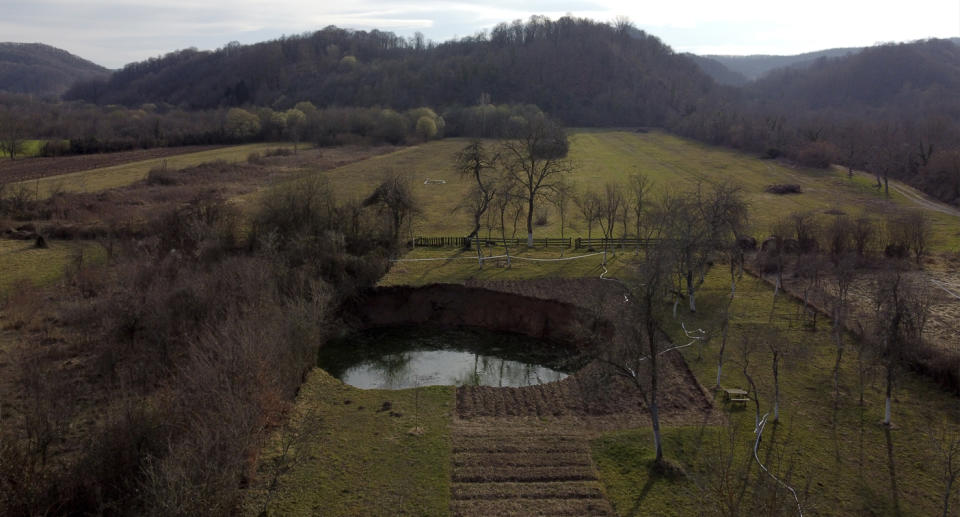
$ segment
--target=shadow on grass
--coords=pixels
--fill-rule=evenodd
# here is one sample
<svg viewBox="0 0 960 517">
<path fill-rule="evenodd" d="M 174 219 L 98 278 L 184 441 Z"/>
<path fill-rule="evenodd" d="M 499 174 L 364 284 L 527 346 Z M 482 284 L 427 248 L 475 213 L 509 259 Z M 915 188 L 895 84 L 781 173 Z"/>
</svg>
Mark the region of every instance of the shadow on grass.
<svg viewBox="0 0 960 517">
<path fill-rule="evenodd" d="M 663 459 L 659 464 L 651 459 L 646 462 L 647 479 L 639 494 L 634 501 L 633 505 L 626 514 L 627 516 L 647 515 L 648 513 L 642 512 L 643 503 L 646 498 L 655 485 L 663 483 L 669 485 L 674 485 L 682 482 L 687 479 L 687 475 L 681 464 L 668 459 Z"/>
</svg>

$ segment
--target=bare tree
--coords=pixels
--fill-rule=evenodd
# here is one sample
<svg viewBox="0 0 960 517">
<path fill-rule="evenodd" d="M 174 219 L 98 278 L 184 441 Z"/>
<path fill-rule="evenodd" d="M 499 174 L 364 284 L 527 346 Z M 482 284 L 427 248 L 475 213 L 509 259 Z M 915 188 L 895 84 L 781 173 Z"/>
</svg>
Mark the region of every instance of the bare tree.
<svg viewBox="0 0 960 517">
<path fill-rule="evenodd" d="M 872 219 L 868 217 L 860 217 L 854 222 L 852 230 L 852 237 L 854 247 L 860 257 L 864 257 L 866 253 L 874 243 L 876 236 L 876 226 Z"/>
<path fill-rule="evenodd" d="M 950 502 L 953 495 L 953 487 L 960 475 L 960 432 L 950 431 L 948 425 L 944 424 L 938 429 L 930 432 L 930 437 L 933 447 L 932 455 L 934 460 L 938 465 L 940 469 L 941 478 L 944 483 L 943 500 L 943 517 L 949 517 Z"/>
<path fill-rule="evenodd" d="M 672 252 L 666 245 L 648 246 L 644 259 L 635 269 L 627 284 L 629 291 L 629 303 L 624 304 L 623 309 L 627 313 L 623 319 L 634 323 L 626 328 L 623 334 L 603 345 L 600 360 L 610 368 L 613 373 L 628 381 L 637 389 L 650 412 L 651 424 L 654 436 L 655 464 L 661 467 L 664 463 L 659 416 L 660 358 L 668 344 L 662 329 L 661 318 L 656 306 L 663 295 L 665 286 L 663 280 L 667 277 L 672 259 Z"/>
<path fill-rule="evenodd" d="M 552 190 L 563 175 L 573 170 L 574 166 L 566 157 L 569 145 L 564 130 L 555 122 L 542 115 L 527 118 L 511 130 L 511 138 L 504 140 L 501 145 L 501 153 L 506 173 L 511 176 L 524 194 L 527 210 L 527 246 L 533 246 L 533 217 L 536 204 L 546 193 Z"/>
<path fill-rule="evenodd" d="M 569 210 L 570 201 L 573 197 L 573 186 L 567 180 L 560 180 L 555 186 L 553 192 L 550 197 L 551 202 L 557 210 L 558 215 L 560 219 L 560 238 L 564 239 L 564 231 L 566 224 L 566 217 Z M 561 250 L 561 257 L 563 254 L 563 247 Z"/>
<path fill-rule="evenodd" d="M 857 276 L 856 257 L 848 253 L 837 259 L 833 269 L 833 276 L 837 294 L 834 299 L 833 316 L 833 331 L 836 348 L 836 357 L 833 375 L 835 406 L 839 403 L 839 373 L 844 351 L 844 333 L 848 309 L 847 299 L 850 288 Z"/>
<path fill-rule="evenodd" d="M 390 237 L 393 242 L 399 242 L 404 227 L 411 225 L 413 219 L 420 211 L 412 191 L 410 178 L 406 175 L 388 171 L 385 179 L 379 184 L 371 195 L 363 201 L 363 206 L 377 206 L 380 212 L 386 215 L 389 219 L 391 232 Z"/>
<path fill-rule="evenodd" d="M 490 206 L 491 201 L 495 195 L 495 189 L 497 172 L 496 167 L 498 156 L 489 152 L 480 140 L 474 140 L 455 155 L 455 170 L 462 176 L 469 176 L 476 182 L 471 191 L 469 203 L 475 226 L 467 237 L 468 240 L 476 236 L 480 229 L 483 216 Z"/>
<path fill-rule="evenodd" d="M 590 191 L 585 191 L 574 198 L 575 203 L 583 218 L 587 225 L 588 233 L 588 241 L 592 236 L 592 225 L 597 222 L 600 216 L 602 202 L 600 197 L 596 192 Z"/>
<path fill-rule="evenodd" d="M 894 267 L 877 275 L 875 280 L 873 293 L 875 318 L 874 325 L 875 340 L 885 372 L 886 392 L 883 424 L 889 426 L 891 422 L 891 402 L 896 373 L 912 355 L 922 340 L 922 335 L 929 309 L 929 295 L 926 288 L 915 280 L 906 276 L 902 270 Z"/>
<path fill-rule="evenodd" d="M 16 156 L 22 153 L 24 148 L 24 140 L 27 128 L 26 120 L 13 110 L 8 108 L 0 111 L 0 152 L 9 156 L 10 160 L 14 160 Z"/>
<path fill-rule="evenodd" d="M 624 200 L 622 192 L 622 187 L 614 183 L 607 183 L 600 198 L 599 211 L 599 220 L 604 236 L 604 250 L 603 263 L 606 264 L 609 242 L 612 240 L 616 222 L 620 215 Z"/>
<path fill-rule="evenodd" d="M 759 425 L 760 421 L 760 405 L 759 394 L 754 380 L 750 373 L 750 358 L 756 350 L 758 345 L 749 331 L 741 333 L 740 348 L 740 353 L 741 371 L 749 386 L 753 397 L 755 408 L 755 425 Z"/>
<path fill-rule="evenodd" d="M 639 240 L 643 235 L 642 229 L 643 225 L 644 215 L 647 209 L 647 200 L 652 183 L 647 176 L 642 173 L 637 172 L 629 176 L 625 207 L 629 206 L 632 212 L 634 225 L 635 234 L 638 240 L 637 249 L 639 253 Z"/>
<path fill-rule="evenodd" d="M 730 315 L 730 308 L 732 304 L 732 296 L 725 305 L 722 315 L 721 328 L 721 343 L 717 357 L 717 372 L 715 389 L 722 389 L 721 377 L 725 352 L 729 333 Z"/>
<path fill-rule="evenodd" d="M 501 186 L 499 194 L 494 199 L 494 205 L 498 218 L 497 225 L 500 229 L 503 244 L 507 257 L 507 264 L 509 268 L 511 261 L 509 247 L 506 236 L 508 219 L 512 217 L 513 221 L 513 234 L 515 237 L 517 221 L 522 211 L 522 200 L 517 194 L 517 189 L 511 178 L 507 177 Z"/>
</svg>

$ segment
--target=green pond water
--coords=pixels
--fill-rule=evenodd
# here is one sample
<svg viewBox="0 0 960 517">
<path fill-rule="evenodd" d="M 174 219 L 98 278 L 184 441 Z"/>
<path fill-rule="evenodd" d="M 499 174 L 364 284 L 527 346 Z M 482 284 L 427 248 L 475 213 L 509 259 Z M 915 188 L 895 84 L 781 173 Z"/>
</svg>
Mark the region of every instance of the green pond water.
<svg viewBox="0 0 960 517">
<path fill-rule="evenodd" d="M 472 385 L 506 387 L 528 386 L 561 380 L 581 366 L 577 357 L 570 350 L 522 335 L 471 328 L 441 329 L 419 326 L 368 329 L 329 342 L 320 349 L 318 365 L 348 385 L 365 389 L 400 389 L 431 385 Z"/>
</svg>

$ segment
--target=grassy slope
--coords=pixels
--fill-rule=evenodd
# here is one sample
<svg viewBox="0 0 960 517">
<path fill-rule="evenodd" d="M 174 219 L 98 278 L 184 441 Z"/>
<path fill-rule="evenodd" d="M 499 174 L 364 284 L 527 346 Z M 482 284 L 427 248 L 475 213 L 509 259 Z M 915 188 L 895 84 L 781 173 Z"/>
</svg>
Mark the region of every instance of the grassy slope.
<svg viewBox="0 0 960 517">
<path fill-rule="evenodd" d="M 93 260 L 97 261 L 105 259 L 105 251 L 97 244 L 78 242 L 49 240 L 47 249 L 36 249 L 32 241 L 0 240 L 0 294 L 8 293 L 17 283 L 26 281 L 38 285 L 46 285 L 58 280 L 64 273 L 66 266 L 72 262 L 81 250 L 85 261 Z"/>
<path fill-rule="evenodd" d="M 197 165 L 201 163 L 219 160 L 234 162 L 245 160 L 250 153 L 277 147 L 278 143 L 257 143 L 154 159 L 114 166 L 54 176 L 23 182 L 27 187 L 35 188 L 39 198 L 46 198 L 56 191 L 79 192 L 94 192 L 127 185 L 145 178 L 150 169 L 158 167 L 165 161 L 170 169 L 178 169 Z"/>
<path fill-rule="evenodd" d="M 776 219 L 795 211 L 823 211 L 839 209 L 851 214 L 869 213 L 877 214 L 887 209 L 886 203 L 867 178 L 848 179 L 841 170 L 793 169 L 775 161 L 763 160 L 727 149 L 701 144 L 661 132 L 639 133 L 611 130 L 579 130 L 572 133 L 570 157 L 578 167 L 570 178 L 581 190 L 589 188 L 601 190 L 606 182 L 624 182 L 627 175 L 633 172 L 643 172 L 653 180 L 656 193 L 672 189 L 694 189 L 698 183 L 729 181 L 742 187 L 752 208 L 753 234 L 763 236 Z M 414 231 L 421 235 L 462 235 L 470 231 L 469 213 L 454 210 L 471 185 L 469 178 L 459 178 L 452 169 L 453 157 L 468 141 L 461 139 L 448 139 L 417 146 L 336 169 L 327 175 L 342 199 L 361 198 L 370 192 L 387 169 L 411 173 L 414 191 L 425 210 Z M 955 218 L 930 211 L 935 224 L 937 249 L 955 249 L 960 243 L 960 229 Z M 804 194 L 780 197 L 763 191 L 765 186 L 776 183 L 796 183 L 803 186 Z M 575 228 L 566 230 L 568 235 L 586 237 L 587 229 L 575 214 L 576 208 L 571 205 L 568 220 Z M 558 217 L 551 212 L 548 225 L 535 228 L 535 235 L 560 236 Z M 904 206 L 913 206 L 899 194 L 893 194 L 894 203 Z M 423 184 L 427 178 L 447 180 L 446 184 Z M 525 234 L 522 220 L 517 234 Z"/>
<path fill-rule="evenodd" d="M 602 255 L 567 250 L 562 258 L 558 250 L 510 250 L 511 256 L 517 258 L 511 261 L 511 268 L 507 268 L 505 258 L 488 261 L 481 267 L 478 263 L 476 253 L 445 249 L 420 248 L 405 255 L 403 259 L 418 259 L 414 261 L 398 263 L 380 280 L 380 285 L 420 285 L 445 282 L 458 283 L 471 279 L 480 280 L 521 279 L 544 277 L 589 277 L 598 276 L 603 272 Z M 611 275 L 616 275 L 625 263 L 624 256 L 632 256 L 632 252 L 609 254 L 607 268 Z M 490 248 L 483 251 L 487 256 L 504 255 L 504 248 Z M 523 260 L 523 258 L 549 259 L 549 262 Z M 449 260 L 422 260 L 446 258 Z"/>
<path fill-rule="evenodd" d="M 945 393 L 923 376 L 904 374 L 896 387 L 893 419 L 896 427 L 888 437 L 879 423 L 883 408 L 882 375 L 878 370 L 868 374 L 864 406 L 860 408 L 856 344 L 847 348 L 841 374 L 841 401 L 839 410 L 833 411 L 832 370 L 835 354 L 828 323 L 822 320 L 816 333 L 789 325 L 798 303 L 781 296 L 771 325 L 780 330 L 780 342 L 787 343 L 793 351 L 781 368 L 781 424 L 766 429 L 760 455 L 781 476 L 793 468 L 792 484 L 803 493 L 802 502 L 812 515 L 894 515 L 898 504 L 903 515 L 936 515 L 943 490 L 927 432 L 945 423 L 956 433 L 960 427 L 960 413 L 956 397 Z M 665 454 L 681 462 L 690 475 L 686 480 L 670 481 L 650 475 L 646 462 L 652 457 L 650 433 L 645 429 L 614 433 L 595 442 L 595 452 L 601 475 L 618 511 L 627 516 L 631 508 L 642 507 L 641 514 L 686 515 L 699 509 L 698 497 L 716 481 L 718 440 L 727 440 L 732 432 L 737 465 L 748 468 L 751 485 L 760 474 L 750 460 L 755 415 L 752 404 L 745 409 L 729 409 L 731 430 L 682 428 L 666 430 Z M 742 333 L 749 332 L 756 338 L 756 326 L 767 326 L 773 289 L 758 280 L 750 278 L 740 285 L 731 310 L 733 317 L 722 383 L 727 387 L 748 387 L 740 369 L 739 349 Z M 715 268 L 707 277 L 698 315 L 680 314 L 688 327 L 693 325 L 712 330 L 718 328 L 719 307 L 730 288 L 724 268 Z M 770 351 L 761 340 L 761 347 L 750 357 L 751 372 L 759 386 L 762 413 L 772 409 L 773 386 Z M 695 348 L 684 349 L 685 357 L 702 384 L 709 387 L 715 383 L 718 342 L 715 338 L 698 361 Z M 779 497 L 790 497 L 781 489 Z"/>
<path fill-rule="evenodd" d="M 447 515 L 449 511 L 451 448 L 449 426 L 454 405 L 453 387 L 425 387 L 418 390 L 360 390 L 345 385 L 319 368 L 308 376 L 297 400 L 298 411 L 314 408 L 322 418 L 322 432 L 309 445 L 309 459 L 281 476 L 278 490 L 269 507 L 269 515 L 300 516 L 411 515 L 434 516 Z M 265 495 L 263 483 L 268 476 L 263 470 L 278 453 L 278 443 L 268 445 L 261 462 L 261 484 L 250 491 L 245 511 L 249 515 L 258 515 L 262 508 Z M 422 427 L 425 433 L 417 436 L 408 432 L 416 426 Z M 391 402 L 390 410 L 379 411 L 385 402 Z"/>
</svg>

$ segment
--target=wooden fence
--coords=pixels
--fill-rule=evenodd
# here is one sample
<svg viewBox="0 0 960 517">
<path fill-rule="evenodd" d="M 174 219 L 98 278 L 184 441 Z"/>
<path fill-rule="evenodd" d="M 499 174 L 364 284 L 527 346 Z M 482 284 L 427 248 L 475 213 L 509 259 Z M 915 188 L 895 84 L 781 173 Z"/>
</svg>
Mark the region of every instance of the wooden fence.
<svg viewBox="0 0 960 517">
<path fill-rule="evenodd" d="M 548 238 L 533 238 L 533 244 L 534 248 L 593 249 L 616 249 L 620 248 L 633 249 L 650 245 L 652 239 L 622 238 L 615 238 L 611 239 L 597 238 L 590 239 L 582 238 Z M 470 249 L 476 243 L 486 247 L 519 247 L 526 246 L 527 242 L 526 238 L 493 238 L 489 239 L 481 238 L 469 239 L 462 237 L 438 236 L 440 237 L 417 237 L 407 243 L 415 247 L 448 248 Z"/>
<path fill-rule="evenodd" d="M 632 249 L 649 246 L 655 240 L 651 239 L 625 238 L 613 238 L 609 239 L 603 238 L 593 238 L 589 239 L 583 238 L 577 238 L 574 244 L 575 249 L 589 249 L 591 248 L 599 250 L 604 248 L 611 249 L 623 248 Z"/>
</svg>

